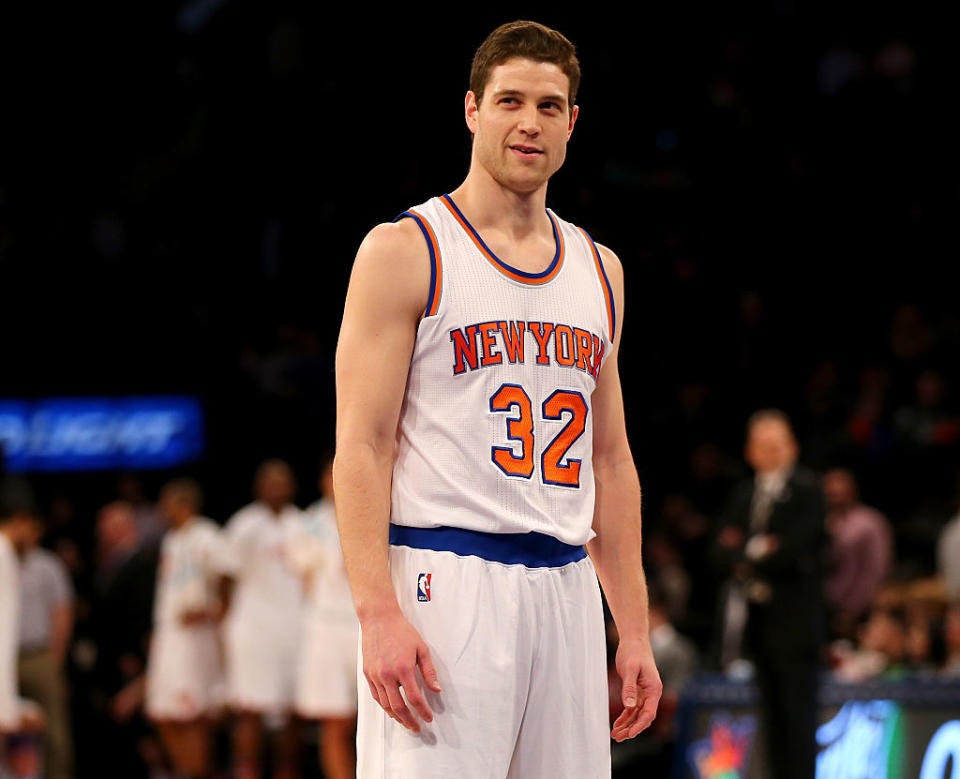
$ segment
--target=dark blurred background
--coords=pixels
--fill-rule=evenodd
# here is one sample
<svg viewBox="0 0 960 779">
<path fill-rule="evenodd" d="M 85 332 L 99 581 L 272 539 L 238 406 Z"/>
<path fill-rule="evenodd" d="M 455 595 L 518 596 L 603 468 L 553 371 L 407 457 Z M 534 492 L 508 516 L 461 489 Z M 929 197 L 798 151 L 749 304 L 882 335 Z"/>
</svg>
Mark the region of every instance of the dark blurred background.
<svg viewBox="0 0 960 779">
<path fill-rule="evenodd" d="M 208 415 L 208 452 L 196 469 L 209 489 L 210 511 L 221 516 L 247 497 L 246 476 L 269 453 L 289 457 L 312 485 L 315 455 L 332 437 L 334 350 L 350 263 L 368 228 L 462 181 L 470 149 L 461 109 L 472 51 L 495 24 L 521 13 L 477 11 L 466 25 L 404 11 L 336 19 L 318 4 L 199 1 L 110 4 L 66 12 L 51 25 L 29 31 L 37 40 L 19 62 L 23 80 L 34 79 L 36 107 L 19 116 L 0 177 L 0 253 L 5 396 L 179 393 L 202 395 Z M 923 497 L 942 507 L 955 494 L 956 432 L 933 443 L 946 451 L 936 474 L 902 459 L 910 419 L 954 413 L 959 317 L 948 272 L 957 255 L 952 216 L 957 205 L 957 122 L 949 104 L 954 72 L 934 26 L 827 11 L 808 15 L 773 5 L 747 19 L 688 19 L 651 13 L 635 22 L 602 15 L 538 14 L 576 42 L 583 67 L 581 114 L 565 166 L 550 184 L 549 205 L 619 253 L 626 267 L 627 297 L 622 369 L 631 436 L 652 522 L 666 494 L 698 489 L 739 463 L 745 415 L 760 405 L 779 405 L 793 415 L 810 465 L 841 459 L 861 465 L 868 493 L 905 521 Z M 81 500 L 99 475 L 51 480 Z"/>
<path fill-rule="evenodd" d="M 698 577 L 715 521 L 734 483 L 749 473 L 742 459 L 745 418 L 759 407 L 778 406 L 793 418 L 804 464 L 820 471 L 843 465 L 856 475 L 864 501 L 889 517 L 896 543 L 895 574 L 905 581 L 935 573 L 935 544 L 960 495 L 960 407 L 957 394 L 960 312 L 955 300 L 958 122 L 953 108 L 956 68 L 941 22 L 861 9 L 767 3 L 739 16 L 655 10 L 628 19 L 609 13 L 543 13 L 530 6 L 467 10 L 468 22 L 418 9 L 332 13 L 325 4 L 190 0 L 76 7 L 27 24 L 12 75 L 31 94 L 30 108 L 5 120 L 10 132 L 0 173 L 0 268 L 3 398 L 187 394 L 201 398 L 207 415 L 205 456 L 186 468 L 136 473 L 148 499 L 169 477 L 187 471 L 205 485 L 208 514 L 221 522 L 248 499 L 253 468 L 266 457 L 286 457 L 301 477 L 300 505 L 315 498 L 316 464 L 334 432 L 334 355 L 345 290 L 355 250 L 370 227 L 462 182 L 470 156 L 461 107 L 473 50 L 496 24 L 523 16 L 557 27 L 575 42 L 582 63 L 581 112 L 564 167 L 551 182 L 547 204 L 620 254 L 626 273 L 626 312 L 621 366 L 629 432 L 644 491 L 644 520 L 652 569 L 684 568 L 690 579 L 679 622 L 702 648 L 711 640 L 714 585 Z M 117 493 L 118 471 L 35 474 L 32 479 L 47 513 L 68 513 L 74 538 L 90 538 L 95 511 Z"/>
</svg>

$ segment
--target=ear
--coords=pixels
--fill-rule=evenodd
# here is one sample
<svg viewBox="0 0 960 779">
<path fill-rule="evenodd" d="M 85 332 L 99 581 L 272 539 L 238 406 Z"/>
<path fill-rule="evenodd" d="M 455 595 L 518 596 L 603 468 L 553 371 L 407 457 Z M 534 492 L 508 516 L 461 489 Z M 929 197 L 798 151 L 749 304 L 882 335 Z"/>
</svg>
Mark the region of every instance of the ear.
<svg viewBox="0 0 960 779">
<path fill-rule="evenodd" d="M 571 113 L 568 127 L 567 140 L 569 140 L 571 136 L 576 122 L 579 114 L 579 105 L 574 105 Z"/>
<path fill-rule="evenodd" d="M 468 127 L 472 134 L 476 134 L 478 127 L 478 119 L 477 114 L 479 110 L 479 103 L 474 92 L 468 91 L 465 98 L 465 120 Z"/>
</svg>

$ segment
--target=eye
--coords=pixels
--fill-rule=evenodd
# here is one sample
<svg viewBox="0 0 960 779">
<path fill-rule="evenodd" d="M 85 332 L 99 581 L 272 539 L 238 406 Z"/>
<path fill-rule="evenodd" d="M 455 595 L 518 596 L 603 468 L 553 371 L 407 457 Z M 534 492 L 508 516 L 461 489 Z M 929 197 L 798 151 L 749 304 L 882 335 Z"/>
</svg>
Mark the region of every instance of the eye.
<svg viewBox="0 0 960 779">
<path fill-rule="evenodd" d="M 560 108 L 559 104 L 553 101 L 547 101 L 540 104 L 540 107 L 549 110 L 559 110 Z"/>
</svg>

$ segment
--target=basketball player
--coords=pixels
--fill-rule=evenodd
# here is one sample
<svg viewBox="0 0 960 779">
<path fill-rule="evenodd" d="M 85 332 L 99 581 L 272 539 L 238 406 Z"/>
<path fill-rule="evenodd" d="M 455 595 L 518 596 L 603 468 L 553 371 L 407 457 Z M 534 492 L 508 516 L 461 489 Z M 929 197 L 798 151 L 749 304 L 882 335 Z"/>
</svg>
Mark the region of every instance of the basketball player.
<svg viewBox="0 0 960 779">
<path fill-rule="evenodd" d="M 475 53 L 464 113 L 474 140 L 469 174 L 458 189 L 404 212 L 396 223 L 375 227 L 360 246 L 347 295 L 337 358 L 338 440 L 334 474 L 342 545 L 361 627 L 362 677 L 358 727 L 359 777 L 605 777 L 610 775 L 604 631 L 598 574 L 621 636 L 617 657 L 625 709 L 612 728 L 617 741 L 635 736 L 653 721 L 662 689 L 649 643 L 646 589 L 640 557 L 640 485 L 627 440 L 617 362 L 623 318 L 623 274 L 618 257 L 545 207 L 548 178 L 561 166 L 579 111 L 574 102 L 580 72 L 572 44 L 557 32 L 531 22 L 515 22 L 496 29 Z"/>
<path fill-rule="evenodd" d="M 9 734 L 43 731 L 44 719 L 37 705 L 18 696 L 17 662 L 20 610 L 20 577 L 18 557 L 29 545 L 37 512 L 29 486 L 11 477 L 0 482 L 0 775 L 3 775 L 3 751 L 5 736 Z"/>
<path fill-rule="evenodd" d="M 216 565 L 219 553 L 219 528 L 210 520 L 199 516 L 203 496 L 199 485 L 189 479 L 177 479 L 167 484 L 160 493 L 159 506 L 172 527 L 162 539 L 154 613 L 154 622 L 146 673 L 146 714 L 157 726 L 177 774 L 184 777 L 206 777 L 210 770 L 210 723 L 219 707 L 223 681 L 217 632 L 220 604 L 217 589 L 218 579 Z"/>
<path fill-rule="evenodd" d="M 236 583 L 224 628 L 224 640 L 228 702 L 238 716 L 233 730 L 234 776 L 238 779 L 253 779 L 259 776 L 261 737 L 264 718 L 280 728 L 274 777 L 295 776 L 298 744 L 296 724 L 290 715 L 294 701 L 295 677 L 301 601 L 301 585 L 287 562 L 287 540 L 301 520 L 301 513 L 291 502 L 295 492 L 295 482 L 291 468 L 282 460 L 268 460 L 258 468 L 255 479 L 256 501 L 240 510 L 229 520 L 224 532 L 223 568 Z"/>
<path fill-rule="evenodd" d="M 349 779 L 355 775 L 355 757 L 352 743 L 357 709 L 357 667 L 358 627 L 342 557 L 333 502 L 332 456 L 328 456 L 322 464 L 319 482 L 322 497 L 306 509 L 300 531 L 291 538 L 289 554 L 291 563 L 304 580 L 306 593 L 303 615 L 297 674 L 296 709 L 301 718 L 320 721 L 320 762 L 326 779 Z"/>
</svg>

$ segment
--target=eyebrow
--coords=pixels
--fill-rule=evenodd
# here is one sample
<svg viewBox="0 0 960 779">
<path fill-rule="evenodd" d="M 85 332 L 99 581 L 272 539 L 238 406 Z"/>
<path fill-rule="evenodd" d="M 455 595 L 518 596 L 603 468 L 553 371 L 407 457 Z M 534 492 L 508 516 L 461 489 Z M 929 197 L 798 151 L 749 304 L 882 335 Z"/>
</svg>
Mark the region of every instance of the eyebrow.
<svg viewBox="0 0 960 779">
<path fill-rule="evenodd" d="M 512 89 L 502 89 L 494 93 L 494 98 L 514 96 L 524 97 L 527 95 L 520 90 Z M 566 104 L 566 97 L 558 94 L 549 94 L 539 97 L 537 102 L 542 102 L 551 101 L 556 102 L 562 106 Z"/>
</svg>

